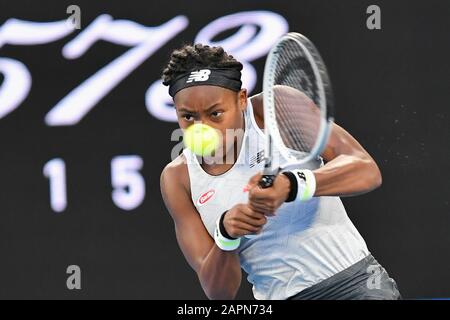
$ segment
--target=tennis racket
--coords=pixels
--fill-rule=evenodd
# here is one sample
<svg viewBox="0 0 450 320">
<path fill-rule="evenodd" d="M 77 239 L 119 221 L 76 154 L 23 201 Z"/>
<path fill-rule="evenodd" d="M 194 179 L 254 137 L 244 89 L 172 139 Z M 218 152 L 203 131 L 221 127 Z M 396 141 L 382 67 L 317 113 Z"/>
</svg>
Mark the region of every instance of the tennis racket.
<svg viewBox="0 0 450 320">
<path fill-rule="evenodd" d="M 276 176 L 280 171 L 297 168 L 320 155 L 327 143 L 334 115 L 334 103 L 331 85 L 325 65 L 318 51 L 310 40 L 298 33 L 287 33 L 272 47 L 266 61 L 263 82 L 263 97 L 264 119 L 266 142 L 264 154 L 264 168 L 259 185 L 264 188 L 272 186 Z M 275 161 L 275 155 L 283 156 L 283 161 Z"/>
</svg>

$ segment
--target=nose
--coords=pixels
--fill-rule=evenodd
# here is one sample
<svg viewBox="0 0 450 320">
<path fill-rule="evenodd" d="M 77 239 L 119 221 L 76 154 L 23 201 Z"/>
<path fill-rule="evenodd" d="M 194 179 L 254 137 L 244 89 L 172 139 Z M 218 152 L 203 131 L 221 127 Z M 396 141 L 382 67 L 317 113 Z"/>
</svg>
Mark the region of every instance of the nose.
<svg viewBox="0 0 450 320">
<path fill-rule="evenodd" d="M 195 121 L 195 123 L 199 123 L 204 124 L 210 126 L 214 128 L 214 126 L 212 122 L 210 121 L 209 120 L 206 116 L 200 116 L 198 120 Z"/>
</svg>

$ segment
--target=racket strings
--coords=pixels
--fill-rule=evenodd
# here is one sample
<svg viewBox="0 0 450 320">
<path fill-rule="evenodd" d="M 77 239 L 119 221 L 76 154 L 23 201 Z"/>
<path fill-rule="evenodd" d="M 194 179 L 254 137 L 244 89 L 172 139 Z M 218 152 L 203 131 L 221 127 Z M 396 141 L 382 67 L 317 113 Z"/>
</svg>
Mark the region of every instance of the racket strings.
<svg viewBox="0 0 450 320">
<path fill-rule="evenodd" d="M 283 141 L 288 148 L 299 150 L 303 150 L 301 131 L 297 130 L 297 124 L 295 123 L 295 119 L 289 109 L 289 104 L 285 100 L 286 95 L 281 92 L 282 90 L 275 87 L 274 90 L 275 104 L 278 126 Z M 278 59 L 279 67 L 275 77 L 275 85 L 286 85 L 292 87 L 296 77 L 294 76 L 292 70 L 297 70 L 298 58 L 294 56 L 292 48 L 286 42 L 282 49 L 283 49 L 285 54 L 284 59 Z"/>
<path fill-rule="evenodd" d="M 283 53 L 278 60 L 274 82 L 275 86 L 274 91 L 276 118 L 281 137 L 287 148 L 302 152 L 310 152 L 316 140 L 320 126 L 320 111 L 314 102 L 317 97 L 317 86 L 313 71 L 309 62 L 305 57 L 302 50 L 295 41 L 286 41 L 280 49 Z"/>
</svg>

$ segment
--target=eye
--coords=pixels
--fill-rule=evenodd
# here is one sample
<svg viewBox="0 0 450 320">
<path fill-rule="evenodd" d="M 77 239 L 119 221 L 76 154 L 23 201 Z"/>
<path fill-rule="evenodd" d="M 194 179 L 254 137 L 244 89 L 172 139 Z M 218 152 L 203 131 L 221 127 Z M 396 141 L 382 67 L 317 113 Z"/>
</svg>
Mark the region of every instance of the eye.
<svg viewBox="0 0 450 320">
<path fill-rule="evenodd" d="M 193 120 L 193 116 L 190 114 L 186 114 L 182 116 L 186 121 L 191 121 Z"/>
<path fill-rule="evenodd" d="M 214 111 L 210 114 L 214 117 L 219 117 L 224 113 L 221 111 Z"/>
</svg>

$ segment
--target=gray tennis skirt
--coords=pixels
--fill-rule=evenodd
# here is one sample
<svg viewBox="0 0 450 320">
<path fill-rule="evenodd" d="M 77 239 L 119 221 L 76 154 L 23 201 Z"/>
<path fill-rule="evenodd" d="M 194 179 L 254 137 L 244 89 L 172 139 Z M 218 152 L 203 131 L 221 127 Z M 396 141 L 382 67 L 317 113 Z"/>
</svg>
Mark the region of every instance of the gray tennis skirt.
<svg viewBox="0 0 450 320">
<path fill-rule="evenodd" d="M 287 299 L 290 300 L 316 300 L 320 299 L 325 300 L 400 300 L 401 296 L 396 283 L 388 274 L 386 270 L 381 266 L 370 253 L 367 257 L 356 263 L 348 268 L 317 284 L 312 286 Z"/>
</svg>

